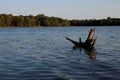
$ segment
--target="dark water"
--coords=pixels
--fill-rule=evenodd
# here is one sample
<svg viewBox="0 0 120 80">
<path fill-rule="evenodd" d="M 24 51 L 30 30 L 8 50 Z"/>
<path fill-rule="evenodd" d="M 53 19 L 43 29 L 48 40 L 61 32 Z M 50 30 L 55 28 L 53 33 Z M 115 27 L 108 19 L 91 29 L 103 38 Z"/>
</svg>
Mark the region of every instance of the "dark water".
<svg viewBox="0 0 120 80">
<path fill-rule="evenodd" d="M 70 42 L 65 39 L 65 36 L 67 36 L 77 41 L 78 41 L 79 37 L 82 37 L 82 41 L 86 40 L 90 27 L 65 27 L 54 28 L 56 27 L 49 28 L 45 27 L 47 28 L 0 28 L 0 80 L 120 80 L 120 31 L 120 27 L 96 27 L 97 32 L 96 30 L 95 36 L 98 35 L 99 37 L 95 46 L 96 51 L 89 55 L 86 51 L 82 50 L 80 51 L 79 49 L 73 50 L 72 47 L 73 46 Z"/>
</svg>

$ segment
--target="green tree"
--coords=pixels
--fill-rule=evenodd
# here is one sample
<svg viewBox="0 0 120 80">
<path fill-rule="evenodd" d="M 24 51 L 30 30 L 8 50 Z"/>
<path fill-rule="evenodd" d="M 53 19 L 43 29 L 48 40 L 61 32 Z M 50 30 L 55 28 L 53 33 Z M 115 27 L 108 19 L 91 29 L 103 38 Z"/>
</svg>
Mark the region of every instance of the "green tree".
<svg viewBox="0 0 120 80">
<path fill-rule="evenodd" d="M 17 24 L 19 24 L 16 26 L 22 26 L 20 27 L 24 26 L 24 16 L 20 15 L 21 16 L 18 16 Z"/>
</svg>

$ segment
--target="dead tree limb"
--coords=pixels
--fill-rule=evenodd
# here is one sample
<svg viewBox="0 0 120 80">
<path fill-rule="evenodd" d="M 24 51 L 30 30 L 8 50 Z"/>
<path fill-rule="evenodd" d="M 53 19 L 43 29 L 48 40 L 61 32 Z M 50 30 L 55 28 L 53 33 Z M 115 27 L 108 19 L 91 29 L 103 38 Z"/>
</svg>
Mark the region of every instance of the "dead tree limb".
<svg viewBox="0 0 120 80">
<path fill-rule="evenodd" d="M 65 38 L 68 40 L 76 46 L 79 46 L 79 43 L 78 42 L 71 39 L 67 37 Z"/>
<path fill-rule="evenodd" d="M 85 49 L 85 50 L 89 56 L 90 58 L 91 59 L 95 61 L 96 59 L 94 46 L 97 40 L 97 36 L 94 40 L 93 36 L 96 30 L 97 29 L 91 29 L 89 32 L 88 36 L 85 42 L 82 42 L 80 37 L 79 39 L 79 42 L 73 40 L 67 37 L 65 38 L 68 40 L 75 45 L 74 46 L 73 48 L 79 48 L 81 51 L 81 48 Z"/>
<path fill-rule="evenodd" d="M 93 38 L 94 32 L 95 34 L 96 29 L 91 29 L 90 31 L 87 39 L 92 40 Z"/>
<path fill-rule="evenodd" d="M 74 44 L 74 46 L 82 48 L 89 49 L 93 48 L 97 40 L 97 36 L 94 40 L 93 38 L 94 32 L 95 34 L 96 29 L 91 29 L 89 32 L 88 36 L 86 41 L 84 42 L 81 41 L 81 38 L 79 38 L 79 42 L 73 40 L 67 37 L 65 38 Z"/>
</svg>

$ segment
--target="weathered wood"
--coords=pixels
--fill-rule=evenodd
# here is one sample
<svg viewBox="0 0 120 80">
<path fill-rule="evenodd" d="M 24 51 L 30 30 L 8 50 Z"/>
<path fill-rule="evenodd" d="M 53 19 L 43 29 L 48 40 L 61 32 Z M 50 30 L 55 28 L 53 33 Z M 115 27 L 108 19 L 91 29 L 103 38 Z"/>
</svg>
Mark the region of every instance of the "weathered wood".
<svg viewBox="0 0 120 80">
<path fill-rule="evenodd" d="M 87 39 L 92 40 L 93 38 L 94 32 L 95 34 L 96 29 L 91 29 L 90 31 Z"/>
<path fill-rule="evenodd" d="M 65 38 L 74 44 L 74 46 L 82 48 L 89 49 L 93 48 L 97 40 L 97 36 L 94 40 L 93 38 L 94 32 L 95 34 L 96 29 L 91 29 L 89 32 L 88 36 L 86 41 L 84 42 L 81 41 L 81 38 L 79 38 L 79 42 L 73 40 L 67 37 Z"/>
<path fill-rule="evenodd" d="M 68 40 L 76 46 L 79 46 L 79 43 L 78 42 L 71 39 L 67 37 L 65 38 Z"/>
<path fill-rule="evenodd" d="M 96 42 L 98 37 L 96 37 L 93 42 L 92 45 L 93 46 L 94 46 Z"/>
<path fill-rule="evenodd" d="M 68 40 L 75 45 L 74 46 L 73 48 L 75 49 L 78 48 L 81 50 L 81 48 L 83 48 L 89 56 L 90 58 L 91 59 L 95 61 L 96 59 L 94 46 L 96 42 L 98 37 L 97 37 L 94 39 L 93 37 L 96 30 L 97 29 L 91 29 L 89 32 L 88 36 L 85 42 L 82 42 L 80 37 L 79 39 L 79 42 L 73 40 L 67 37 L 65 38 Z"/>
</svg>

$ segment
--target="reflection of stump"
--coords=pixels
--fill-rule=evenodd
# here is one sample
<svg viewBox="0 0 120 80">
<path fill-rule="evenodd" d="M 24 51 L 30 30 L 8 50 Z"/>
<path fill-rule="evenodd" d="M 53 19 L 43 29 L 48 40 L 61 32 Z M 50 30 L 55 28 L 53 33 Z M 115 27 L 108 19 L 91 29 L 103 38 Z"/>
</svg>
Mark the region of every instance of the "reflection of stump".
<svg viewBox="0 0 120 80">
<path fill-rule="evenodd" d="M 93 36 L 96 30 L 95 29 L 91 29 L 89 32 L 89 34 L 86 41 L 84 42 L 81 41 L 81 38 L 79 38 L 79 42 L 73 40 L 67 37 L 65 38 L 74 44 L 74 48 L 81 48 L 85 49 L 88 53 L 88 55 L 89 55 L 91 59 L 95 60 L 96 59 L 94 53 L 95 49 L 94 48 L 95 42 L 96 44 L 97 36 L 94 40 L 93 37 Z"/>
<path fill-rule="evenodd" d="M 77 47 L 87 49 L 92 49 L 94 46 L 96 42 L 97 38 L 97 36 L 94 40 L 93 37 L 93 36 L 96 30 L 95 29 L 91 29 L 88 36 L 86 41 L 84 42 L 81 41 L 81 38 L 79 38 L 79 42 L 73 40 L 67 37 L 65 38 L 68 40 L 73 43 L 75 47 Z"/>
</svg>

